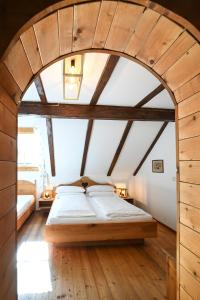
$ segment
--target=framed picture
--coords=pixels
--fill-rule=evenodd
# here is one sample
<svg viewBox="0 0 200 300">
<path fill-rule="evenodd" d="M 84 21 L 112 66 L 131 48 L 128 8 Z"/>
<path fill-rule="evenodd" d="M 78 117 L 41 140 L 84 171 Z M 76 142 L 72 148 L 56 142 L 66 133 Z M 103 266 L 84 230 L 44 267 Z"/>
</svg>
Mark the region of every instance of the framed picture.
<svg viewBox="0 0 200 300">
<path fill-rule="evenodd" d="M 164 164 L 163 160 L 152 160 L 152 172 L 157 173 L 164 173 Z"/>
</svg>

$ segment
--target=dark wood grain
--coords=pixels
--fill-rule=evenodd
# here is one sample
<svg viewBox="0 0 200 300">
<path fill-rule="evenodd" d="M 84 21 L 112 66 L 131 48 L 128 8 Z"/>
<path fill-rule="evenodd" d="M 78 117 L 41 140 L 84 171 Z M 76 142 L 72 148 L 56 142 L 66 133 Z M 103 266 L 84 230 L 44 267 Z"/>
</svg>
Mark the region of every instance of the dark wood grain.
<svg viewBox="0 0 200 300">
<path fill-rule="evenodd" d="M 155 138 L 148 149 L 141 161 L 136 169 L 133 174 L 133 176 L 136 176 L 140 169 L 150 153 L 157 142 L 165 129 L 168 124 L 168 122 L 164 122 L 164 124 L 163 124 Z"/>
<path fill-rule="evenodd" d="M 125 129 L 119 144 L 112 161 L 108 172 L 107 175 L 107 176 L 111 176 L 113 170 L 117 162 L 123 147 L 125 143 L 127 137 L 132 126 L 133 122 L 134 121 L 128 121 Z"/>
<path fill-rule="evenodd" d="M 40 74 L 37 78 L 35 78 L 34 82 L 38 93 L 41 101 L 42 103 L 46 103 L 48 102 L 47 99 L 44 88 L 41 78 Z"/>
<path fill-rule="evenodd" d="M 110 55 L 103 71 L 100 78 L 94 93 L 90 103 L 90 105 L 96 105 L 98 101 L 100 96 L 104 89 L 112 74 L 118 62 L 120 57 L 119 56 L 111 55 Z"/>
<path fill-rule="evenodd" d="M 175 113 L 173 109 L 166 109 L 144 108 L 124 107 L 118 106 L 90 105 L 59 104 L 45 104 L 33 102 L 22 102 L 19 108 L 19 113 L 22 114 L 35 115 L 39 115 L 49 117 L 63 118 L 74 119 L 88 119 L 111 120 L 126 120 L 149 121 L 170 121 L 174 122 L 175 118 Z"/>
<path fill-rule="evenodd" d="M 161 84 L 151 92 L 140 101 L 133 107 L 138 108 L 139 108 L 146 104 L 150 101 L 162 91 L 165 89 L 163 85 Z"/>
<path fill-rule="evenodd" d="M 86 137 L 85 142 L 83 155 L 81 168 L 80 175 L 81 176 L 83 176 L 84 175 L 85 167 L 87 159 L 87 157 L 89 146 L 91 136 L 92 132 L 93 124 L 93 120 L 89 120 L 88 123 Z"/>
<path fill-rule="evenodd" d="M 53 135 L 52 120 L 49 118 L 47 118 L 46 121 L 47 132 L 48 138 L 49 152 L 50 158 L 51 170 L 52 176 L 55 176 L 56 175 L 55 166 L 54 148 Z"/>
</svg>

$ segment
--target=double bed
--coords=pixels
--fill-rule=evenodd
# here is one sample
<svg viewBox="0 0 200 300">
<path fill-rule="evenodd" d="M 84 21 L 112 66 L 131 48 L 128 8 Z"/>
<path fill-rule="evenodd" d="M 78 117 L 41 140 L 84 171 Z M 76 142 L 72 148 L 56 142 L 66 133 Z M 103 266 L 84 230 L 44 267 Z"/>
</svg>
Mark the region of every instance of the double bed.
<svg viewBox="0 0 200 300">
<path fill-rule="evenodd" d="M 157 224 L 151 215 L 119 198 L 114 192 L 114 186 L 108 183 L 104 184 L 95 182 L 85 176 L 79 180 L 70 184 L 62 184 L 57 187 L 55 192 L 57 194 L 51 209 L 45 227 L 45 239 L 49 242 L 57 246 L 68 245 L 85 245 L 114 244 L 136 242 L 142 242 L 146 238 L 156 237 L 157 233 Z M 80 192 L 75 191 L 80 189 Z"/>
<path fill-rule="evenodd" d="M 36 184 L 29 181 L 22 180 L 18 180 L 17 187 L 17 230 L 19 230 L 31 214 L 35 208 L 36 190 Z"/>
</svg>

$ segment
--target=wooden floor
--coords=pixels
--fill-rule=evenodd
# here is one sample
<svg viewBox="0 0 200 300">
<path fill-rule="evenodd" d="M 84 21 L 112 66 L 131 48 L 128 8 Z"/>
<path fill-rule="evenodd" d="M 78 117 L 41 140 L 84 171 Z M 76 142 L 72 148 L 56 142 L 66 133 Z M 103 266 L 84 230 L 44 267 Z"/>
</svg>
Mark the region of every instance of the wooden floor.
<svg viewBox="0 0 200 300">
<path fill-rule="evenodd" d="M 18 241 L 18 299 L 44 300 L 49 299 L 53 300 L 62 299 L 81 299 L 93 300 L 104 299 L 135 300 L 166 299 L 165 251 L 174 256 L 176 247 L 175 237 L 175 233 L 160 224 L 158 238 L 146 240 L 144 245 L 117 246 L 113 247 L 109 246 L 93 247 L 67 248 L 56 249 L 48 245 L 43 238 L 43 232 L 44 226 L 47 216 L 40 213 L 35 213 L 26 223 L 19 232 Z"/>
</svg>

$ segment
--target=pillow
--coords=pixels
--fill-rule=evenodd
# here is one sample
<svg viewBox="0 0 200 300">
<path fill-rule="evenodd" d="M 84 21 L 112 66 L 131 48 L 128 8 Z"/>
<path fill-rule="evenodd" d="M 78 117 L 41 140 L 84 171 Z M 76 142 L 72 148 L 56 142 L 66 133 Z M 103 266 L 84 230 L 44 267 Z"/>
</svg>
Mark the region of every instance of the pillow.
<svg viewBox="0 0 200 300">
<path fill-rule="evenodd" d="M 106 192 L 90 192 L 89 191 L 88 196 L 93 197 L 112 197 L 116 195 L 113 191 L 110 191 Z"/>
<path fill-rule="evenodd" d="M 83 187 L 75 186 L 60 186 L 56 188 L 56 193 L 84 193 L 85 191 Z"/>
<path fill-rule="evenodd" d="M 86 188 L 87 192 L 112 192 L 114 191 L 114 187 L 109 185 L 94 185 Z"/>
</svg>

